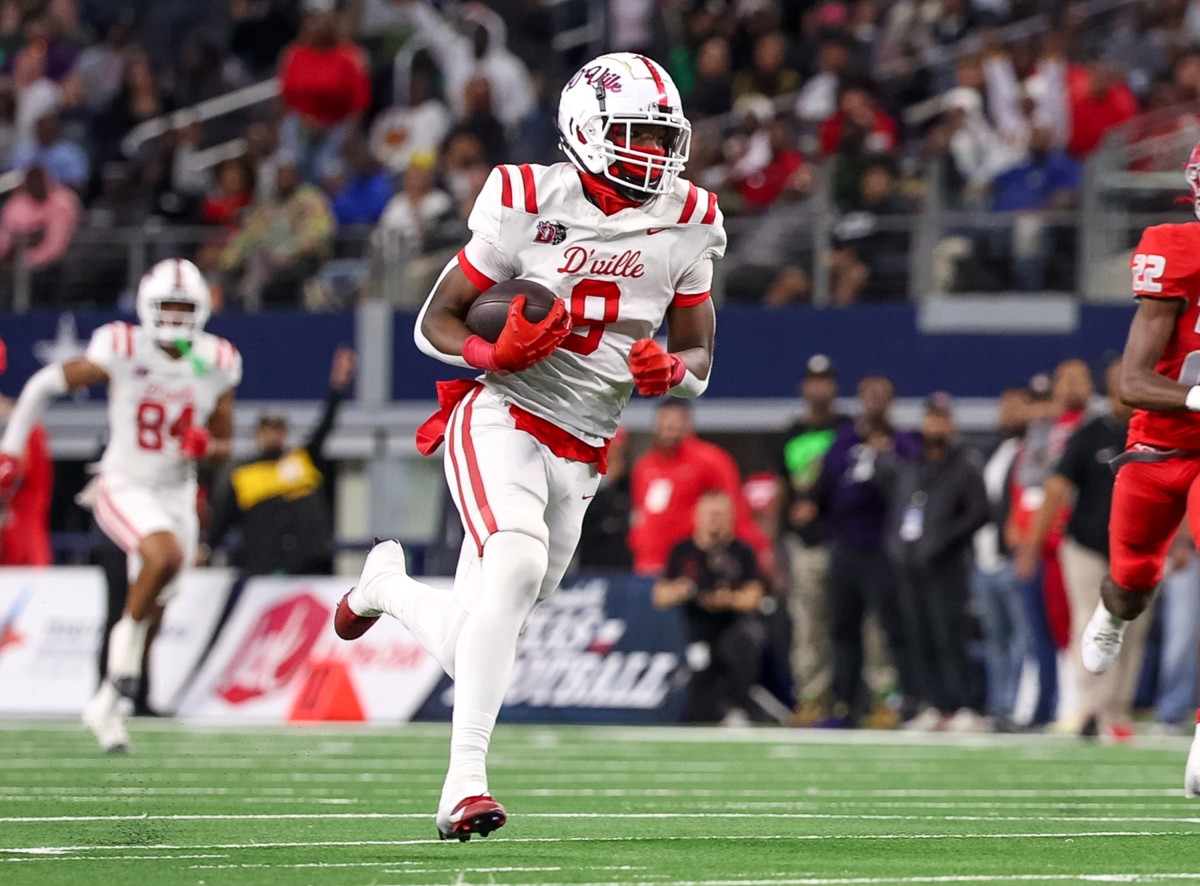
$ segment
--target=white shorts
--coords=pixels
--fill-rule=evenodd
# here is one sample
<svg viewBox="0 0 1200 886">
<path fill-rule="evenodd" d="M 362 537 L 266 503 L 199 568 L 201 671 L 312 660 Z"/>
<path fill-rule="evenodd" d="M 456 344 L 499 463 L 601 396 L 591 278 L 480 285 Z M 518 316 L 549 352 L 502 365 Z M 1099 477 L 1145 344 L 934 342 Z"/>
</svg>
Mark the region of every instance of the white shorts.
<svg viewBox="0 0 1200 886">
<path fill-rule="evenodd" d="M 168 532 L 176 538 L 183 551 L 185 568 L 195 562 L 198 544 L 199 523 L 196 507 L 196 486 L 191 484 L 156 487 L 138 483 L 110 473 L 102 473 L 98 480 L 93 511 L 99 527 L 128 555 L 130 580 L 134 579 L 142 567 L 138 551 L 142 539 L 157 532 Z M 176 592 L 177 577 L 160 594 L 159 601 L 163 602 Z"/>
<path fill-rule="evenodd" d="M 472 392 L 456 405 L 448 421 L 445 441 L 444 468 L 451 495 L 463 522 L 465 537 L 456 574 L 455 591 L 461 605 L 470 611 L 481 584 L 481 555 L 488 536 L 499 531 L 519 531 L 534 537 L 548 546 L 549 566 L 539 594 L 539 601 L 555 591 L 571 561 L 579 540 L 583 517 L 601 479 L 597 466 L 559 457 L 532 436 L 516 428 L 506 400 L 498 391 L 485 387 Z"/>
</svg>

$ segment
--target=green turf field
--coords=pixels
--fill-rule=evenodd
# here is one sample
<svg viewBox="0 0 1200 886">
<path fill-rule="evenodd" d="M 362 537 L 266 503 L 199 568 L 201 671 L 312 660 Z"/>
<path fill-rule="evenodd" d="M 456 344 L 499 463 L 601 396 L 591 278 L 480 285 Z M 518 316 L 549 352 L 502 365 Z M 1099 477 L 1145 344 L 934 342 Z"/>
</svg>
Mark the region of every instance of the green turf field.
<svg viewBox="0 0 1200 886">
<path fill-rule="evenodd" d="M 446 726 L 383 729 L 321 728 L 224 730 L 133 720 L 134 752 L 125 758 L 100 756 L 87 733 L 67 722 L 0 722 L 0 885 L 140 886 L 267 884 L 271 886 L 411 886 L 415 884 L 798 884 L 1163 882 L 1200 884 L 1200 802 L 1183 800 L 1180 784 L 1187 745 L 1184 739 L 1141 739 L 1135 747 L 1108 747 L 1051 737 L 917 737 L 896 733 L 821 733 L 767 729 L 736 730 L 518 727 L 502 725 L 492 749 L 492 788 L 511 813 L 508 826 L 488 838 L 439 843 L 432 820 L 446 754 Z"/>
</svg>

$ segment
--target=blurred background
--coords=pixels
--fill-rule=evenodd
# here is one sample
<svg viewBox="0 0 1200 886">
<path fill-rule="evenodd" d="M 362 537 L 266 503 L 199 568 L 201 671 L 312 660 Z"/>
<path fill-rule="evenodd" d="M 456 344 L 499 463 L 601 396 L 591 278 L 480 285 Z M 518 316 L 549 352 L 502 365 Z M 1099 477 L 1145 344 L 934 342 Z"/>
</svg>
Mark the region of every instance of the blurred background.
<svg viewBox="0 0 1200 886">
<path fill-rule="evenodd" d="M 466 215 L 494 164 L 559 161 L 555 112 L 560 85 L 584 61 L 608 49 L 645 52 L 671 71 L 695 131 L 687 177 L 719 195 L 730 245 L 717 270 L 718 340 L 714 383 L 690 411 L 633 402 L 614 467 L 579 553 L 581 570 L 639 575 L 644 596 L 666 567 L 671 546 L 690 537 L 706 487 L 681 495 L 674 470 L 692 438 L 720 449 L 735 533 L 755 551 L 764 591 L 735 647 L 762 657 L 751 675 L 755 699 L 719 705 L 701 719 L 896 726 L 935 709 L 918 728 L 1060 728 L 1119 737 L 1130 725 L 1129 704 L 1150 707 L 1170 688 L 1185 702 L 1156 716 L 1173 729 L 1195 704 L 1195 624 L 1189 613 L 1166 671 L 1158 655 L 1171 644 L 1152 629 L 1136 697 L 1113 708 L 1081 703 L 1071 672 L 1070 611 L 1051 542 L 1034 577 L 1013 572 L 1030 518 L 1075 426 L 1106 412 L 1104 376 L 1132 318 L 1128 265 L 1146 225 L 1190 220 L 1181 166 L 1200 137 L 1200 0 L 446 0 L 0 0 L 0 327 L 9 355 L 0 390 L 11 398 L 40 365 L 80 354 L 93 328 L 132 311 L 135 282 L 159 258 L 193 259 L 214 287 L 214 330 L 244 354 L 236 456 L 254 460 L 272 435 L 320 450 L 321 561 L 334 573 L 353 576 L 373 535 L 404 538 L 416 573 L 450 574 L 461 535 L 436 461 L 418 457 L 411 434 L 433 407 L 433 382 L 447 371 L 411 347 L 414 316 L 439 271 L 467 238 Z M 888 461 L 921 461 L 942 437 L 962 452 L 989 494 L 981 537 L 955 536 L 965 583 L 949 608 L 897 627 L 930 603 L 889 544 L 911 501 L 896 504 Z M 90 515 L 73 501 L 105 439 L 102 391 L 54 406 L 46 417 L 53 486 L 45 519 L 58 565 L 102 561 Z M 296 571 L 247 563 L 244 524 L 221 508 L 229 471 L 207 477 L 203 509 L 216 563 L 246 572 Z M 845 426 L 859 436 L 841 469 L 880 487 L 871 512 L 844 521 L 823 456 Z M 879 556 L 879 572 L 846 572 L 837 555 L 866 548 Z M 1183 549 L 1173 567 L 1196 598 L 1195 556 Z M 955 644 L 922 636 L 921 623 L 945 617 Z M 860 517 L 873 526 L 865 543 L 854 528 Z M 1177 650 L 1191 629 L 1191 663 Z"/>
</svg>

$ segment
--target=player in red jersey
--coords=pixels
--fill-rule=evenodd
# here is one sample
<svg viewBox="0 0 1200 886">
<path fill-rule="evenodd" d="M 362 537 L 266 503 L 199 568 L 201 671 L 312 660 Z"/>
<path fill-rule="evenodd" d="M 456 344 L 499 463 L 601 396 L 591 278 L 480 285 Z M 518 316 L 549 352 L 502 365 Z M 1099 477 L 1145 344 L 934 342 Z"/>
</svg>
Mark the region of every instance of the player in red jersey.
<svg viewBox="0 0 1200 886">
<path fill-rule="evenodd" d="M 1117 470 L 1110 520 L 1110 573 L 1101 588 L 1101 601 L 1082 634 L 1081 654 L 1084 666 L 1095 674 L 1106 670 L 1117 657 L 1126 625 L 1146 610 L 1163 575 L 1168 550 L 1186 513 L 1195 539 L 1200 531 L 1200 418 L 1192 413 L 1200 412 L 1200 221 L 1149 227 L 1144 232 L 1131 261 L 1133 294 L 1139 301 L 1124 351 L 1120 383 L 1123 400 L 1135 409 L 1129 428 L 1125 453 L 1112 463 Z M 1190 797 L 1200 795 L 1200 713 L 1185 773 L 1185 794 Z M 1196 214 L 1200 219 L 1200 143 L 1193 150 L 1185 168 Z"/>
</svg>

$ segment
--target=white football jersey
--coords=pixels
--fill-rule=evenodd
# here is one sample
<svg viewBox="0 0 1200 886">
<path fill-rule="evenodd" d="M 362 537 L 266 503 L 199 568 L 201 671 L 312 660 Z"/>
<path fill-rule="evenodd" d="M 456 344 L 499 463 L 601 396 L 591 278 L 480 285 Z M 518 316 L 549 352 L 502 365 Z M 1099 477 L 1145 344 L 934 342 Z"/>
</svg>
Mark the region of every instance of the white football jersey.
<svg viewBox="0 0 1200 886">
<path fill-rule="evenodd" d="M 142 327 L 115 321 L 94 331 L 85 358 L 105 369 L 109 377 L 108 394 L 109 440 L 101 461 L 101 472 L 112 472 L 134 481 L 156 486 L 177 485 L 195 480 L 195 463 L 180 452 L 180 436 L 187 425 L 205 426 L 220 396 L 241 382 L 242 358 L 232 343 L 204 331 L 195 336 L 190 357 L 171 358 Z"/>
<path fill-rule="evenodd" d="M 500 166 L 493 170 L 474 206 L 468 222 L 474 237 L 458 255 L 459 266 L 480 290 L 509 278 L 528 279 L 544 285 L 564 301 L 573 322 L 572 332 L 550 358 L 522 372 L 507 374 L 488 373 L 485 380 L 519 406 L 563 428 L 588 443 L 598 446 L 616 432 L 621 412 L 634 390 L 627 359 L 634 341 L 655 335 L 670 305 L 695 305 L 710 297 L 713 259 L 723 255 L 727 239 L 715 195 L 679 179 L 673 192 L 608 217 L 585 196 L 579 172 L 566 162 L 553 165 Z"/>
</svg>

